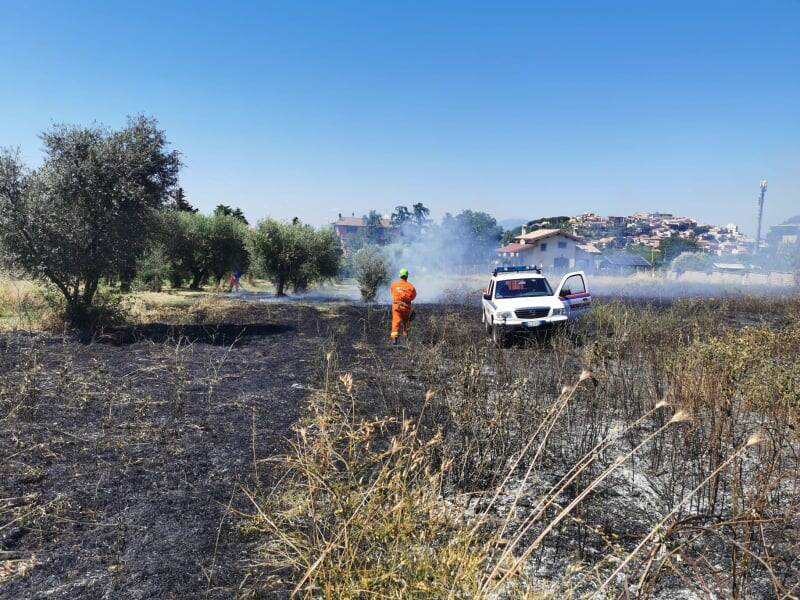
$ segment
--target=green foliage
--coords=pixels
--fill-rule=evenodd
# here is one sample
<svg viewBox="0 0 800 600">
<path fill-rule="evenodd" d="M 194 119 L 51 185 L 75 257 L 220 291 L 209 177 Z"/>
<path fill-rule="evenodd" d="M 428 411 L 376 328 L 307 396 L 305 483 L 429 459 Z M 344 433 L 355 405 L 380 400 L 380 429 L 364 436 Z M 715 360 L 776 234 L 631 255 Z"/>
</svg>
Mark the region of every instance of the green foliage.
<svg viewBox="0 0 800 600">
<path fill-rule="evenodd" d="M 58 296 L 53 297 L 54 314 L 63 315 L 65 321 L 85 333 L 95 333 L 107 328 L 121 325 L 128 322 L 130 316 L 129 307 L 123 300 L 123 296 L 116 292 L 102 291 L 97 293 L 93 304 L 79 303 L 68 303 L 56 309 L 56 300 L 60 300 Z"/>
<path fill-rule="evenodd" d="M 134 284 L 136 289 L 161 293 L 164 281 L 169 281 L 172 271 L 170 262 L 165 249 L 162 244 L 154 244 L 140 259 L 137 264 L 136 273 L 136 278 Z"/>
<path fill-rule="evenodd" d="M 521 227 L 510 229 L 503 232 L 501 239 L 501 244 L 506 245 L 514 242 L 515 238 L 521 235 Z"/>
<path fill-rule="evenodd" d="M 416 273 L 436 271 L 449 272 L 455 267 L 477 265 L 488 266 L 500 241 L 502 230 L 494 218 L 487 213 L 466 210 L 456 215 L 446 214 L 440 224 L 428 224 L 421 234 L 409 233 L 407 227 L 396 242 L 386 247 L 385 252 L 393 269 L 407 267 Z"/>
<path fill-rule="evenodd" d="M 353 254 L 351 261 L 354 274 L 358 282 L 363 302 L 373 302 L 380 287 L 389 282 L 388 265 L 386 258 L 379 248 L 372 246 L 365 246 Z"/>
<path fill-rule="evenodd" d="M 671 264 L 671 269 L 676 272 L 695 271 L 699 271 L 709 273 L 713 270 L 713 256 L 704 253 L 692 252 L 684 252 L 675 258 Z"/>
<path fill-rule="evenodd" d="M 339 271 L 342 251 L 337 237 L 332 229 L 317 230 L 296 220 L 290 223 L 279 222 L 270 218 L 259 222 L 249 241 L 249 246 L 254 263 L 259 272 L 272 280 L 276 288 L 276 294 L 280 296 L 285 295 L 287 286 L 292 285 L 296 291 L 302 291 L 315 282 L 336 276 Z"/>
<path fill-rule="evenodd" d="M 172 205 L 175 210 L 194 213 L 198 213 L 198 209 L 193 207 L 186 199 L 184 191 L 182 187 L 178 187 L 175 191 L 173 195 L 173 200 Z"/>
<path fill-rule="evenodd" d="M 418 239 L 431 230 L 430 210 L 421 203 L 415 203 L 410 210 L 405 206 L 397 206 L 394 213 L 391 216 L 392 225 L 398 230 L 398 234 L 408 241 L 412 241 Z"/>
<path fill-rule="evenodd" d="M 368 214 L 363 216 L 365 226 L 363 236 L 364 242 L 368 244 L 385 244 L 388 240 L 387 232 L 382 223 L 382 217 L 377 211 L 371 210 Z"/>
<path fill-rule="evenodd" d="M 172 212 L 165 215 L 164 241 L 166 253 L 174 273 L 173 279 L 190 279 L 190 289 L 198 289 L 208 278 L 213 278 L 217 283 L 228 273 L 235 271 L 246 271 L 249 265 L 249 255 L 246 244 L 247 230 L 243 223 L 234 216 L 216 214 L 212 216 L 183 212 Z"/>
<path fill-rule="evenodd" d="M 315 231 L 308 238 L 308 249 L 311 258 L 305 262 L 290 276 L 289 280 L 295 293 L 306 291 L 314 283 L 338 276 L 341 267 L 342 251 L 338 238 L 332 228 L 324 228 Z M 293 226 L 302 226 L 298 222 Z"/>
<path fill-rule="evenodd" d="M 164 133 L 153 119 L 138 117 L 129 120 L 127 127 L 114 131 L 98 127 L 55 126 L 41 135 L 45 153 L 44 163 L 39 169 L 29 170 L 22 163 L 19 153 L 4 151 L 0 158 L 0 253 L 10 265 L 35 278 L 46 280 L 58 288 L 67 303 L 69 315 L 81 315 L 92 303 L 102 276 L 127 273 L 146 248 L 153 232 L 159 209 L 165 204 L 176 182 L 180 163 L 177 152 L 167 150 L 168 144 Z"/>
<path fill-rule="evenodd" d="M 394 213 L 392 213 L 391 218 L 392 224 L 396 227 L 402 227 L 406 224 L 412 221 L 413 215 L 406 206 L 397 206 Z"/>
<path fill-rule="evenodd" d="M 491 256 L 499 244 L 503 233 L 502 227 L 498 225 L 494 217 L 484 212 L 465 210 L 455 216 L 446 213 L 441 225 L 441 234 L 445 240 L 451 240 L 447 247 L 460 248 L 460 257 L 453 257 L 456 262 L 470 263 L 485 260 Z M 467 244 L 453 244 L 454 240 L 463 240 Z"/>
<path fill-rule="evenodd" d="M 215 207 L 213 215 L 218 216 L 231 216 L 242 222 L 243 224 L 247 225 L 249 224 L 243 212 L 240 208 L 233 208 L 227 205 L 220 204 Z"/>
<path fill-rule="evenodd" d="M 430 216 L 430 210 L 421 203 L 415 203 L 412 207 L 413 218 L 413 222 L 420 228 L 424 227 L 430 223 L 429 214 Z"/>
<path fill-rule="evenodd" d="M 662 258 L 662 264 L 668 264 L 679 255 L 685 252 L 699 252 L 700 248 L 698 244 L 695 240 L 678 237 L 670 237 L 661 241 L 659 248 Z"/>
</svg>

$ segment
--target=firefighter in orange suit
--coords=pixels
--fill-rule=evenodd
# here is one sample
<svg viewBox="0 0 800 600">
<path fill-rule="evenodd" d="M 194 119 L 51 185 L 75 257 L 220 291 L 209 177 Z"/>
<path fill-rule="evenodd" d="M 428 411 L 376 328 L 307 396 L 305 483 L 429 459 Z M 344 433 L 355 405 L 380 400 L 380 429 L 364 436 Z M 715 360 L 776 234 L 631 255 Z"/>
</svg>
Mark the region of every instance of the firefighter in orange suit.
<svg viewBox="0 0 800 600">
<path fill-rule="evenodd" d="M 398 274 L 400 278 L 392 283 L 390 287 L 392 298 L 392 318 L 391 341 L 396 344 L 400 335 L 407 336 L 409 321 L 411 317 L 413 309 L 411 303 L 416 297 L 416 289 L 408 280 L 409 270 L 403 267 Z"/>
</svg>

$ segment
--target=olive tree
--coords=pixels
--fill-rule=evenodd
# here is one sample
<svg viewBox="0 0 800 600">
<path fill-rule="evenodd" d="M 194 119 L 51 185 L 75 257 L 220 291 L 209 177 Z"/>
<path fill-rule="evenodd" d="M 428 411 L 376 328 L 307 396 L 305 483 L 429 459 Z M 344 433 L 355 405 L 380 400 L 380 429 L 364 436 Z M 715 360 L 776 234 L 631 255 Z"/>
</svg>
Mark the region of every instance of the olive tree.
<svg viewBox="0 0 800 600">
<path fill-rule="evenodd" d="M 265 276 L 273 281 L 278 296 L 285 295 L 287 286 L 292 285 L 295 291 L 304 291 L 311 284 L 325 279 L 335 277 L 339 272 L 342 252 L 338 238 L 330 228 L 318 230 L 295 219 L 291 224 L 269 219 L 260 221 L 250 237 L 250 250 L 252 259 L 257 269 Z"/>
<path fill-rule="evenodd" d="M 309 259 L 291 275 L 289 280 L 295 293 L 306 291 L 311 284 L 335 277 L 339 274 L 341 268 L 342 254 L 342 248 L 337 236 L 332 228 L 324 228 L 317 230 L 307 226 L 307 244 L 310 251 Z"/>
<path fill-rule="evenodd" d="M 235 271 L 246 271 L 249 265 L 249 256 L 246 244 L 247 227 L 235 216 L 216 213 L 210 216 L 182 211 L 169 211 L 165 216 L 163 244 L 174 275 L 174 284 L 183 279 L 190 279 L 190 289 L 197 289 L 210 277 L 218 282 L 228 273 Z"/>
<path fill-rule="evenodd" d="M 37 170 L 25 168 L 18 151 L 0 151 L 0 255 L 8 266 L 53 284 L 66 299 L 68 316 L 74 323 L 91 308 L 101 277 L 123 272 L 143 254 L 148 245 L 159 210 L 165 204 L 175 186 L 180 165 L 178 153 L 170 150 L 164 133 L 153 119 L 138 117 L 129 120 L 125 128 L 114 131 L 99 127 L 55 126 L 41 135 L 45 154 L 43 164 Z"/>
<path fill-rule="evenodd" d="M 379 248 L 375 246 L 364 246 L 353 254 L 351 260 L 353 274 L 358 282 L 363 302 L 373 302 L 377 295 L 378 289 L 389 281 L 388 267 L 386 258 Z"/>
</svg>

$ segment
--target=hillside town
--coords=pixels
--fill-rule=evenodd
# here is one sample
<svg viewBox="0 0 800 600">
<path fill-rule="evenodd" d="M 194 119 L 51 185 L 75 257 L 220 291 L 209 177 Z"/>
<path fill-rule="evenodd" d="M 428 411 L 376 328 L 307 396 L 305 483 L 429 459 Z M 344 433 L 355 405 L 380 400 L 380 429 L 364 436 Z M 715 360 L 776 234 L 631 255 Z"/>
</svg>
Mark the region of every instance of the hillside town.
<svg viewBox="0 0 800 600">
<path fill-rule="evenodd" d="M 692 218 L 663 212 L 638 212 L 628 216 L 607 216 L 590 213 L 536 219 L 502 233 L 499 244 L 488 243 L 486 257 L 498 264 L 537 264 L 549 271 L 560 272 L 575 268 L 598 272 L 627 273 L 668 266 L 679 256 L 686 253 L 698 258 L 693 261 L 694 269 L 702 262 L 703 269 L 727 272 L 745 272 L 752 269 L 754 256 L 760 252 L 765 256 L 779 254 L 783 248 L 795 246 L 800 238 L 800 217 L 770 228 L 762 238 L 757 250 L 755 240 L 741 232 L 736 224 L 715 225 L 702 223 Z M 346 253 L 369 239 L 380 246 L 403 239 L 404 225 L 398 222 L 396 214 L 383 216 L 373 211 L 372 217 L 341 217 L 332 225 Z M 442 242 L 447 233 L 428 225 L 428 234 Z M 485 215 L 486 221 L 497 224 L 494 219 L 483 213 L 469 213 Z M 464 237 L 469 238 L 470 232 L 465 230 Z"/>
<path fill-rule="evenodd" d="M 590 213 L 568 216 L 549 217 L 528 222 L 525 227 L 529 230 L 551 228 L 571 231 L 601 250 L 610 249 L 621 249 L 633 246 L 659 249 L 665 240 L 676 239 L 689 241 L 699 251 L 718 256 L 752 253 L 755 241 L 741 233 L 736 224 L 727 224 L 723 226 L 703 224 L 692 218 L 659 212 L 638 212 L 628 216 L 606 216 Z"/>
<path fill-rule="evenodd" d="M 593 242 L 599 248 L 625 247 L 638 244 L 646 247 L 659 248 L 664 240 L 675 238 L 693 241 L 704 252 L 719 256 L 752 253 L 754 240 L 743 235 L 735 224 L 727 224 L 722 226 L 702 224 L 691 218 L 658 212 L 638 212 L 628 216 L 601 216 L 590 212 L 569 218 L 569 223 L 578 234 Z"/>
</svg>

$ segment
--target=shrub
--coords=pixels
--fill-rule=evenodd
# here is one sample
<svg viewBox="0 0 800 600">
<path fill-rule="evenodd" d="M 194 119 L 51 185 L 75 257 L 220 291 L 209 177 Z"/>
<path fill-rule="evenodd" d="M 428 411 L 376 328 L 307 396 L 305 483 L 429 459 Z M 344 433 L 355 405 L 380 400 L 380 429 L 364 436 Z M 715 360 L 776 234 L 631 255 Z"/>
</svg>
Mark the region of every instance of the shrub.
<svg viewBox="0 0 800 600">
<path fill-rule="evenodd" d="M 671 265 L 671 269 L 679 274 L 687 271 L 697 271 L 709 273 L 713 270 L 713 257 L 709 255 L 698 252 L 683 252 L 672 261 Z"/>
<path fill-rule="evenodd" d="M 164 280 L 169 280 L 171 272 L 170 264 L 165 249 L 160 245 L 155 245 L 147 251 L 143 257 L 138 261 L 136 270 L 137 274 L 135 282 L 136 289 L 154 292 L 161 292 Z"/>
<path fill-rule="evenodd" d="M 359 285 L 362 299 L 365 302 L 374 302 L 379 288 L 387 283 L 389 279 L 387 262 L 385 257 L 381 251 L 375 246 L 366 246 L 356 251 L 352 258 L 352 269 Z"/>
<path fill-rule="evenodd" d="M 130 314 L 129 307 L 119 293 L 103 291 L 97 293 L 95 300 L 91 305 L 81 303 L 75 304 L 65 303 L 61 309 L 55 308 L 54 315 L 63 316 L 64 321 L 80 330 L 82 336 L 93 336 L 110 327 L 116 327 L 129 321 Z M 59 323 L 55 321 L 49 325 L 54 328 Z M 53 300 L 58 299 L 57 295 Z"/>
</svg>

